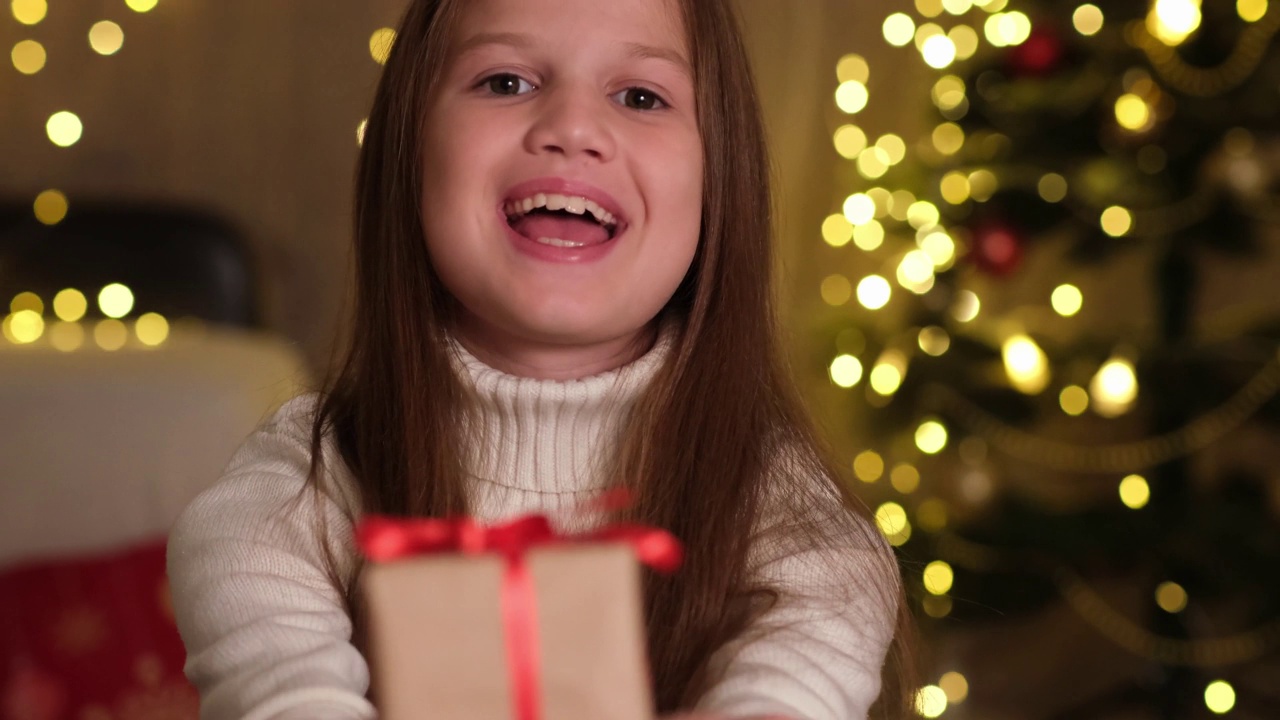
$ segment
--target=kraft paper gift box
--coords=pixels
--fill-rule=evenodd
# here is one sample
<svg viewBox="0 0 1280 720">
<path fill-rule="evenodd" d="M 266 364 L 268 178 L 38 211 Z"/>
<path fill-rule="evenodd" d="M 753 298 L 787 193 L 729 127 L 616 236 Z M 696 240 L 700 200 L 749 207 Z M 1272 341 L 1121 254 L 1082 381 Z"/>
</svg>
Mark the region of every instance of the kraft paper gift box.
<svg viewBox="0 0 1280 720">
<path fill-rule="evenodd" d="M 362 587 L 368 618 L 370 661 L 375 702 L 383 720 L 516 720 L 516 692 L 510 664 L 510 629 L 502 614 L 506 561 L 502 555 L 449 553 L 414 556 L 367 566 Z M 533 675 L 542 720 L 654 720 L 643 623 L 639 561 L 631 547 L 617 543 L 578 543 L 536 547 L 523 554 L 535 591 L 536 671 Z"/>
</svg>

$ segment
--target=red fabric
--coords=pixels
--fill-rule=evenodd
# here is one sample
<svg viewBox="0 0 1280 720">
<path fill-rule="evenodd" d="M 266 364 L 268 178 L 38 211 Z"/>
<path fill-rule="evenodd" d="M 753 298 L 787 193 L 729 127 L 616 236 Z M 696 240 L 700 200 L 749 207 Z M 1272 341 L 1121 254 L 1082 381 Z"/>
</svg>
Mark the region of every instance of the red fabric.
<svg viewBox="0 0 1280 720">
<path fill-rule="evenodd" d="M 0 649 L 4 653 L 0 673 L 0 720 L 197 720 L 199 698 L 182 674 L 185 653 L 174 623 L 165 568 L 165 541 L 161 539 L 122 551 L 92 557 L 59 559 L 26 564 L 0 571 Z"/>
</svg>

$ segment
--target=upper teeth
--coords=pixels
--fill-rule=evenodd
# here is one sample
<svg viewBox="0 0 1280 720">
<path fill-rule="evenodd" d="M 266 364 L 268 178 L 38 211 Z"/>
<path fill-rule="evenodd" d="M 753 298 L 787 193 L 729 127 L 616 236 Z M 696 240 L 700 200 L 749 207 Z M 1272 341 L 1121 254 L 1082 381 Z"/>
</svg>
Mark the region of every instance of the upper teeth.
<svg viewBox="0 0 1280 720">
<path fill-rule="evenodd" d="M 600 224 L 611 227 L 617 226 L 617 218 L 611 213 L 592 201 L 583 197 L 563 195 L 551 193 L 539 193 L 521 200 L 513 200 L 506 203 L 504 210 L 509 217 L 513 217 L 526 214 L 537 208 L 545 208 L 549 210 L 562 210 L 579 215 L 589 212 Z"/>
</svg>

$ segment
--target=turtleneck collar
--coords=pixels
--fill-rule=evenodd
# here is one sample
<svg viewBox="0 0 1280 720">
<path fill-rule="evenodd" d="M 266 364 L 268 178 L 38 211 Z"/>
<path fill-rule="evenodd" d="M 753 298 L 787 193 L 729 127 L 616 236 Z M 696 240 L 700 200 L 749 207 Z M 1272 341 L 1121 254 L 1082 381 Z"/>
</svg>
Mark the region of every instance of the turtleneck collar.
<svg viewBox="0 0 1280 720">
<path fill-rule="evenodd" d="M 511 375 L 486 365 L 454 339 L 451 357 L 460 378 L 470 381 L 476 395 L 480 420 L 485 432 L 484 447 L 478 448 L 470 471 L 480 481 L 541 494 L 568 494 L 594 491 L 615 484 L 614 479 L 602 477 L 598 464 L 607 459 L 636 401 L 672 353 L 678 333 L 678 321 L 668 316 L 661 321 L 654 346 L 635 361 L 610 371 L 574 380 L 545 380 Z"/>
</svg>

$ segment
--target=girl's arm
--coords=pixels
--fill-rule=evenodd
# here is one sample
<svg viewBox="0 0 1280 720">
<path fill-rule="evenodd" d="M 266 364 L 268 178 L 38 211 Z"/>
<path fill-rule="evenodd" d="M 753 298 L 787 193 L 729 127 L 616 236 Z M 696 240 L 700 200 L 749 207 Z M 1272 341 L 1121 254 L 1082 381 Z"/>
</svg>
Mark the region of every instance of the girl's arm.
<svg viewBox="0 0 1280 720">
<path fill-rule="evenodd" d="M 319 507 L 304 484 L 309 460 L 307 416 L 314 405 L 314 396 L 292 400 L 240 447 L 221 481 L 200 495 L 182 514 L 169 539 L 168 566 L 176 620 L 188 652 L 186 674 L 200 692 L 203 720 L 369 720 L 377 715 L 365 697 L 369 671 L 360 653 L 350 643 L 351 625 L 340 594 L 324 570 L 324 550 L 315 527 L 322 512 L 327 519 L 334 557 L 341 563 L 351 562 L 351 525 L 337 503 L 327 497 Z"/>
</svg>

